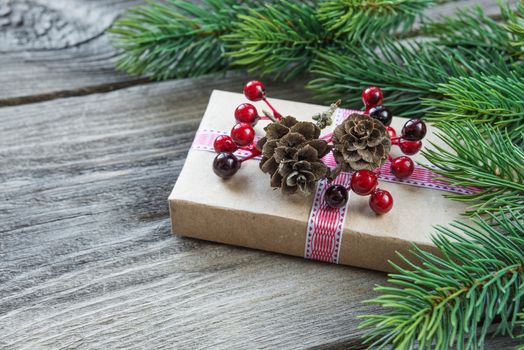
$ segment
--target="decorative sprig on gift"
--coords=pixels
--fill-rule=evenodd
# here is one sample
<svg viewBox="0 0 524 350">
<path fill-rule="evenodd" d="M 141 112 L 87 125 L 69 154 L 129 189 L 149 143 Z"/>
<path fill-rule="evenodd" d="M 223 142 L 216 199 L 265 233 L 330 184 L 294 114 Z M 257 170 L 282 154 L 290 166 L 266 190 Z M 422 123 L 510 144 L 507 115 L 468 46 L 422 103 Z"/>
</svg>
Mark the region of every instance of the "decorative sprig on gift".
<svg viewBox="0 0 524 350">
<path fill-rule="evenodd" d="M 367 329 L 366 342 L 372 349 L 382 349 L 389 345 L 397 349 L 444 350 L 452 348 L 464 350 L 483 348 L 484 340 L 493 325 L 496 334 L 515 335 L 520 331 L 517 326 L 518 314 L 524 300 L 524 217 L 511 211 L 490 216 L 485 220 L 478 217 L 473 218 L 474 225 L 461 222 L 451 223 L 451 228 L 438 226 L 436 235 L 431 239 L 439 251 L 439 256 L 413 246 L 412 252 L 415 259 L 399 255 L 407 268 L 392 264 L 398 273 L 390 274 L 389 283 L 393 286 L 381 286 L 375 289 L 381 294 L 367 303 L 382 305 L 384 313 L 365 316 L 360 327 Z M 487 222 L 494 222 L 493 227 Z"/>
<path fill-rule="evenodd" d="M 234 113 L 237 123 L 231 130 L 230 135 L 219 135 L 214 142 L 214 148 L 217 154 L 213 162 L 213 169 L 216 175 L 225 179 L 232 177 L 240 168 L 243 162 L 261 155 L 260 170 L 270 175 L 270 185 L 288 195 L 298 192 L 308 195 L 314 191 L 318 181 L 325 180 L 333 181 L 342 171 L 353 172 L 350 188 L 339 185 L 334 185 L 328 188 L 324 195 L 325 204 L 333 208 L 341 208 L 347 204 L 349 189 L 358 195 L 370 196 L 369 203 L 371 209 L 378 214 L 384 214 L 392 210 L 393 198 L 389 192 L 378 188 L 379 168 L 389 159 L 391 163 L 391 172 L 399 179 L 408 178 L 414 171 L 415 165 L 409 156 L 401 156 L 393 159 L 389 154 L 392 145 L 397 145 L 404 154 L 411 155 L 417 153 L 422 147 L 422 140 L 426 133 L 425 123 L 419 119 L 412 119 L 406 122 L 399 137 L 390 125 L 393 117 L 388 108 L 382 105 L 383 93 L 379 88 L 372 86 L 362 91 L 362 98 L 365 108 L 364 114 L 354 113 L 335 128 L 334 132 L 320 137 L 322 128 L 332 124 L 332 118 L 340 103 L 339 99 L 330 106 L 328 110 L 316 114 L 311 118 L 317 122 L 299 121 L 291 116 L 284 117 L 267 101 L 265 86 L 259 81 L 253 80 L 244 85 L 244 94 L 249 101 L 264 101 L 272 112 L 265 115 L 272 122 L 264 127 L 265 135 L 256 142 L 254 126 L 261 119 L 255 107 L 249 103 L 242 103 L 236 108 Z M 331 170 L 322 159 L 332 151 L 337 166 Z M 233 153 L 240 150 L 249 154 L 241 159 Z"/>
<path fill-rule="evenodd" d="M 340 99 L 333 103 L 332 103 L 327 111 L 324 111 L 314 115 L 312 117 L 313 120 L 316 121 L 316 125 L 321 129 L 323 129 L 328 126 L 332 125 L 333 121 L 332 117 L 335 112 L 338 108 L 341 103 Z"/>
</svg>

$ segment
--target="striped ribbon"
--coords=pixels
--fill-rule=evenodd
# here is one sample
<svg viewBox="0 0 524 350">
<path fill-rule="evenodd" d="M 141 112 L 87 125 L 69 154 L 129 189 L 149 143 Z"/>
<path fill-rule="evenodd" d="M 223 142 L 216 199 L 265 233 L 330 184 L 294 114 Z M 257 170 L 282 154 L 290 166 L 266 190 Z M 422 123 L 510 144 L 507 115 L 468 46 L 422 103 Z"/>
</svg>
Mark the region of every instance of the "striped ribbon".
<svg viewBox="0 0 524 350">
<path fill-rule="evenodd" d="M 342 208 L 330 208 L 323 199 L 326 189 L 334 184 L 340 184 L 349 187 L 352 173 L 341 173 L 334 181 L 328 184 L 327 180 L 322 180 L 318 182 L 311 211 L 309 216 L 304 254 L 305 258 L 327 262 L 338 263 L 343 229 L 349 202 Z M 438 175 L 428 168 L 416 165 L 413 174 L 407 179 L 398 179 L 392 174 L 390 163 L 388 160 L 379 170 L 379 180 L 407 185 L 440 190 L 457 193 L 468 194 L 474 193 L 475 189 L 451 185 L 436 179 Z M 199 129 L 191 146 L 194 149 L 214 152 L 213 143 L 217 136 L 228 135 L 227 131 L 212 129 Z M 337 125 L 341 123 L 351 114 L 359 111 L 344 109 L 338 109 L 334 116 L 334 124 Z M 332 168 L 336 167 L 336 162 L 331 152 L 321 160 L 327 165 Z M 241 157 L 250 155 L 248 151 L 238 150 L 234 154 Z M 321 135 L 321 139 L 330 140 L 332 133 Z"/>
</svg>

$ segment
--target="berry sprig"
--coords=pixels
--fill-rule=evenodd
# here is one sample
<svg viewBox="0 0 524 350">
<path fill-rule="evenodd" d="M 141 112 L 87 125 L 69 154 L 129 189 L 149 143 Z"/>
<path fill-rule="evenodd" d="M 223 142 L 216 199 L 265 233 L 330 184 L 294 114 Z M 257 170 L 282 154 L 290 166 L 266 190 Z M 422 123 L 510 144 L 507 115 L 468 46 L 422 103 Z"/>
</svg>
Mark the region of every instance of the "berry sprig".
<svg viewBox="0 0 524 350">
<path fill-rule="evenodd" d="M 422 148 L 422 141 L 427 131 L 425 123 L 419 119 L 408 120 L 403 127 L 399 137 L 394 128 L 390 126 L 393 116 L 387 107 L 383 106 L 383 92 L 377 87 L 371 86 L 363 91 L 362 98 L 365 108 L 364 114 L 376 120 L 383 124 L 388 134 L 385 140 L 389 139 L 392 145 L 398 146 L 404 155 L 394 158 L 386 154 L 391 164 L 391 171 L 398 179 L 405 179 L 413 174 L 415 167 L 414 162 L 409 156 L 417 153 Z M 256 157 L 262 153 L 256 147 L 254 126 L 262 119 L 254 105 L 247 103 L 242 103 L 234 110 L 234 116 L 237 123 L 232 128 L 229 135 L 222 135 L 217 137 L 214 142 L 214 148 L 217 154 L 213 162 L 214 172 L 219 176 L 226 179 L 232 177 L 240 168 L 243 162 Z M 340 208 L 346 205 L 349 197 L 349 190 L 360 196 L 369 196 L 369 206 L 376 214 L 384 214 L 390 211 L 393 205 L 393 197 L 388 191 L 378 188 L 378 178 L 380 174 L 378 169 L 369 170 L 361 168 L 353 173 L 349 188 L 339 185 L 332 185 L 326 190 L 324 197 L 326 204 L 331 207 Z M 273 123 L 282 120 L 282 115 L 276 111 L 266 98 L 265 85 L 259 81 L 253 80 L 245 85 L 243 91 L 247 99 L 251 101 L 264 101 L 271 110 L 272 114 L 264 112 Z M 339 100 L 328 111 L 313 118 L 321 128 L 331 124 L 331 116 L 338 106 Z M 245 151 L 249 154 L 242 159 L 233 154 L 239 150 Z M 386 159 L 385 155 L 381 163 Z M 384 133 L 384 128 L 380 132 Z"/>
<path fill-rule="evenodd" d="M 262 153 L 256 148 L 255 136 L 256 134 L 254 127 L 261 118 L 258 113 L 256 107 L 249 103 L 242 103 L 234 110 L 234 116 L 237 123 L 232 128 L 229 135 L 221 135 L 216 138 L 214 142 L 214 149 L 217 154 L 213 162 L 213 169 L 216 175 L 225 179 L 232 177 L 240 168 L 243 162 L 256 157 Z M 280 120 L 282 117 L 267 100 L 264 85 L 258 81 L 254 80 L 247 83 L 244 87 L 244 94 L 249 101 L 258 101 L 263 100 L 272 111 L 274 118 Z M 240 150 L 250 153 L 249 155 L 241 159 L 233 153 Z M 270 115 L 268 119 L 273 119 Z"/>
<path fill-rule="evenodd" d="M 372 86 L 365 89 L 362 94 L 362 98 L 365 108 L 365 114 L 372 118 L 380 121 L 385 126 L 390 138 L 392 145 L 397 145 L 405 155 L 394 158 L 388 155 L 391 165 L 391 171 L 398 179 L 405 179 L 412 175 L 415 169 L 415 165 L 412 159 L 407 155 L 413 155 L 420 151 L 422 147 L 422 141 L 427 131 L 425 123 L 419 119 L 412 119 L 407 121 L 403 127 L 400 136 L 397 136 L 396 130 L 390 126 L 393 116 L 387 107 L 382 105 L 383 99 L 383 92 L 377 87 Z M 370 208 L 377 214 L 384 214 L 390 211 L 393 205 L 393 197 L 388 191 L 378 188 L 378 173 L 369 170 L 363 169 L 353 173 L 349 189 L 341 185 L 334 185 L 328 188 L 325 193 L 324 198 L 328 206 L 336 208 L 340 208 L 346 205 L 349 195 L 350 190 L 358 195 L 365 196 L 370 196 L 369 201 Z"/>
<path fill-rule="evenodd" d="M 251 101 L 259 101 L 261 100 L 265 102 L 267 106 L 271 109 L 273 115 L 277 120 L 281 120 L 282 116 L 269 102 L 266 97 L 265 86 L 261 81 L 253 80 L 249 82 L 244 86 L 244 95 Z"/>
<path fill-rule="evenodd" d="M 328 206 L 335 208 L 340 208 L 346 206 L 349 196 L 349 190 L 353 191 L 355 194 L 363 196 L 370 196 L 369 201 L 370 208 L 377 214 L 384 214 L 390 211 L 393 205 L 393 197 L 388 191 L 378 188 L 378 174 L 372 171 L 363 169 L 353 173 L 351 180 L 349 189 L 341 185 L 334 185 L 329 187 L 324 194 L 324 198 Z"/>
</svg>

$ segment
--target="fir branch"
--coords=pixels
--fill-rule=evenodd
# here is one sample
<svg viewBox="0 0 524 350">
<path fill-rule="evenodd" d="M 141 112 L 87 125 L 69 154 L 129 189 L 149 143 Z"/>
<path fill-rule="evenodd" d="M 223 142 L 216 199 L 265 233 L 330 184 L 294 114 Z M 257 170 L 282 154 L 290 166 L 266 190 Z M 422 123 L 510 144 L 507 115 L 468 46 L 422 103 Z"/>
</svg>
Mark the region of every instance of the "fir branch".
<svg viewBox="0 0 524 350">
<path fill-rule="evenodd" d="M 520 339 L 524 339 L 524 308 L 518 316 L 518 320 L 517 323 L 519 327 L 520 325 L 521 330 L 522 330 L 520 335 L 518 336 Z M 517 347 L 517 350 L 524 350 L 524 344 L 521 344 L 521 345 Z"/>
<path fill-rule="evenodd" d="M 510 19 L 508 19 L 506 27 L 508 31 L 512 33 L 513 37 L 511 41 L 512 45 L 520 48 L 522 53 L 524 45 L 524 0 L 521 0 L 515 12 L 507 11 L 505 16 Z"/>
<path fill-rule="evenodd" d="M 354 105 L 359 103 L 361 90 L 370 85 L 378 85 L 385 93 L 385 102 L 392 110 L 395 115 L 404 116 L 422 116 L 430 107 L 420 105 L 420 97 L 441 97 L 434 89 L 439 84 L 447 83 L 450 77 L 469 76 L 475 74 L 499 75 L 506 76 L 512 72 L 513 65 L 508 63 L 498 52 L 484 49 L 471 50 L 458 48 L 454 49 L 439 46 L 430 42 L 405 42 L 401 44 L 390 41 L 386 41 L 378 46 L 378 51 L 372 48 L 350 49 L 343 55 L 335 50 L 324 50 L 319 53 L 313 65 L 312 70 L 316 77 L 307 85 L 320 95 L 324 100 L 331 100 L 343 97 L 346 104 Z"/>
<path fill-rule="evenodd" d="M 437 38 L 437 42 L 442 45 L 453 47 L 483 48 L 495 50 L 504 55 L 516 55 L 522 53 L 521 48 L 510 44 L 516 38 L 508 29 L 505 23 L 515 17 L 509 7 L 501 4 L 501 11 L 504 21 L 501 23 L 486 15 L 480 6 L 463 10 L 459 10 L 453 17 L 446 17 L 440 21 L 427 24 L 421 31 L 425 34 Z"/>
<path fill-rule="evenodd" d="M 432 149 L 422 150 L 423 155 L 437 168 L 432 170 L 441 175 L 439 179 L 451 184 L 476 188 L 480 191 L 473 194 L 449 194 L 445 196 L 451 199 L 468 203 L 469 207 L 467 214 L 502 213 L 512 211 L 519 215 L 524 214 L 524 150 L 511 142 L 508 134 L 492 126 L 484 125 L 475 126 L 471 121 L 463 123 L 439 123 L 440 132 L 436 135 L 447 147 L 443 147 L 432 144 Z"/>
<path fill-rule="evenodd" d="M 230 34 L 223 37 L 227 44 L 228 56 L 232 58 L 235 65 L 248 67 L 249 71 L 264 75 L 283 76 L 290 77 L 307 69 L 315 56 L 315 49 L 331 44 L 332 40 L 319 21 L 316 16 L 316 1 L 312 0 L 297 2 L 285 0 L 265 5 L 263 8 L 250 10 L 246 14 L 238 16 L 238 20 L 235 24 L 235 30 Z"/>
<path fill-rule="evenodd" d="M 132 8 L 119 20 L 115 24 L 109 31 L 114 34 L 115 46 L 123 50 L 116 67 L 131 74 L 151 76 L 156 79 L 164 79 L 197 76 L 212 72 L 225 70 L 228 65 L 228 60 L 224 55 L 224 44 L 221 38 L 223 34 L 231 31 L 232 24 L 238 13 L 245 7 L 236 7 L 243 1 L 237 0 L 205 0 L 200 4 L 194 4 L 189 1 L 172 0 L 165 3 L 150 1 L 145 5 Z"/>
<path fill-rule="evenodd" d="M 437 234 L 431 239 L 441 254 L 438 256 L 414 247 L 412 251 L 418 264 L 401 255 L 401 259 L 409 268 L 405 268 L 392 264 L 399 273 L 389 275 L 392 286 L 381 286 L 376 289 L 381 295 L 367 303 L 382 305 L 386 313 L 364 316 L 360 327 L 369 329 L 365 336 L 372 349 L 381 349 L 391 344 L 396 349 L 448 349 L 453 347 L 459 350 L 483 348 L 485 337 L 497 317 L 501 320 L 496 326 L 496 334 L 514 335 L 517 315 L 522 306 L 524 290 L 524 219 L 511 212 L 508 217 L 501 215 L 489 217 L 496 223 L 497 229 L 478 217 L 473 220 L 474 224 L 455 222 L 449 228 L 437 226 Z"/>
<path fill-rule="evenodd" d="M 512 73 L 506 76 L 487 76 L 451 78 L 447 83 L 439 84 L 435 90 L 438 95 L 442 96 L 443 100 L 435 98 L 423 100 L 423 105 L 428 107 L 431 111 L 425 116 L 426 120 L 437 122 L 462 121 L 468 120 L 476 124 L 486 123 L 507 130 L 513 142 L 520 144 L 524 143 L 524 76 Z"/>
<path fill-rule="evenodd" d="M 318 10 L 318 17 L 324 24 L 328 31 L 332 32 L 335 37 L 345 40 L 351 44 L 374 41 L 385 35 L 398 31 L 404 32 L 410 29 L 417 15 L 435 1 L 431 0 L 399 0 L 395 1 L 387 0 L 328 0 L 321 3 Z"/>
</svg>

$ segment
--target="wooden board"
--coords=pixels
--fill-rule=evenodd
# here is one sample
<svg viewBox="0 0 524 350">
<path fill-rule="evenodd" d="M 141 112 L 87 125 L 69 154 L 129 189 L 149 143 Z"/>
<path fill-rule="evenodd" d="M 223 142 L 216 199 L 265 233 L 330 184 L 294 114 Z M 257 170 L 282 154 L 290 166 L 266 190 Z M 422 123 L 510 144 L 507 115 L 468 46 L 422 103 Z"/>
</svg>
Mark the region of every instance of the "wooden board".
<svg viewBox="0 0 524 350">
<path fill-rule="evenodd" d="M 233 74 L 143 85 L 144 81 L 115 72 L 112 67 L 115 53 L 102 32 L 122 10 L 134 2 L 121 0 L 67 1 L 22 0 L 0 2 L 0 104 L 19 104 L 0 108 L 0 298 L 0 349 L 43 349 L 184 348 L 248 349 L 257 348 L 295 349 L 363 349 L 356 315 L 377 312 L 375 308 L 360 302 L 373 296 L 372 287 L 387 280 L 383 274 L 177 237 L 170 234 L 166 199 L 176 179 L 212 89 L 239 91 L 248 77 Z M 303 89 L 304 79 L 286 83 L 267 82 L 271 96 L 311 103 L 313 96 Z M 17 13 L 29 15 L 27 25 L 35 31 L 27 42 L 16 43 Z M 489 349 L 510 349 L 516 342 L 496 337 L 487 344 Z M 67 24 L 47 27 L 45 18 L 66 19 Z"/>
</svg>

